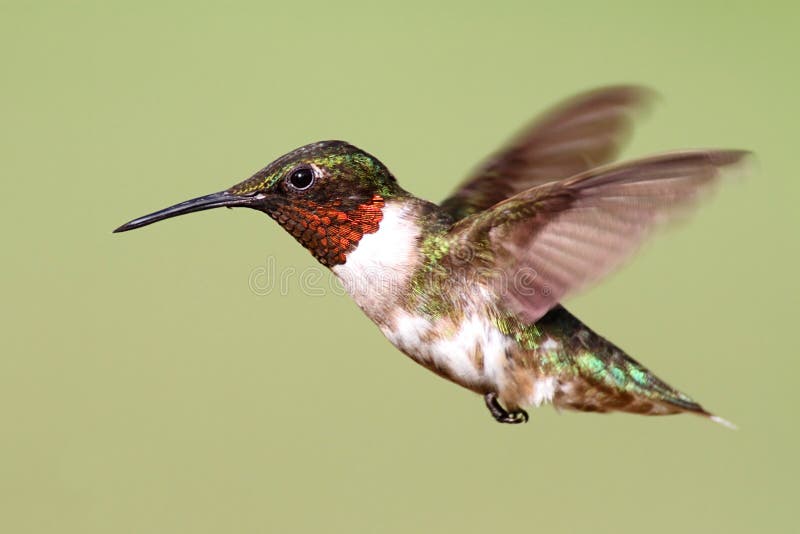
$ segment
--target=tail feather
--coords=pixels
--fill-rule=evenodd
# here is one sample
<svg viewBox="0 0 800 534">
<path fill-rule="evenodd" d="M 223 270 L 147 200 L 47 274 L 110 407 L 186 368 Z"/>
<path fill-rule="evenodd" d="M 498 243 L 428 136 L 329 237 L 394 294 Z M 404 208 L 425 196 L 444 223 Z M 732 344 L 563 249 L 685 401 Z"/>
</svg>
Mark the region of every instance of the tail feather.
<svg viewBox="0 0 800 534">
<path fill-rule="evenodd" d="M 644 415 L 668 415 L 686 412 L 704 416 L 717 423 L 730 428 L 736 428 L 732 423 L 707 411 L 689 396 L 670 386 L 615 345 L 590 329 L 560 306 L 548 312 L 557 323 L 576 333 L 569 349 L 571 361 L 568 372 L 560 374 L 559 385 L 552 401 L 558 407 L 582 411 L 601 412 L 619 411 Z"/>
<path fill-rule="evenodd" d="M 712 421 L 732 430 L 738 430 L 738 427 L 733 423 L 725 419 L 715 415 L 708 414 L 708 418 Z"/>
</svg>

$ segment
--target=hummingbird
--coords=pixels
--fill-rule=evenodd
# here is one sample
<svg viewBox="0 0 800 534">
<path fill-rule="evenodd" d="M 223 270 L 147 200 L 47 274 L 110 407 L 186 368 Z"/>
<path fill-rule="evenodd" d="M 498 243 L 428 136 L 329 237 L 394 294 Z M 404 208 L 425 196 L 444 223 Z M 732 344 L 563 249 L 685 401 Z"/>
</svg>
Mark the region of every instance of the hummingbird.
<svg viewBox="0 0 800 534">
<path fill-rule="evenodd" d="M 621 163 L 613 163 L 630 134 L 636 118 L 651 107 L 653 92 L 640 86 L 611 86 L 582 93 L 546 111 L 481 164 L 447 199 L 436 205 L 404 190 L 387 167 L 376 157 L 344 141 L 323 141 L 306 145 L 285 154 L 240 183 L 225 190 L 189 200 L 132 220 L 113 231 L 124 232 L 183 214 L 221 207 L 240 207 L 261 211 L 276 221 L 340 280 L 351 297 L 396 348 L 430 371 L 482 396 L 491 416 L 500 423 L 528 422 L 527 408 L 551 403 L 555 408 L 588 412 L 624 412 L 646 415 L 693 413 L 726 425 L 731 425 L 670 385 L 566 310 L 561 301 L 601 279 L 626 261 L 652 231 L 684 214 L 719 184 L 723 175 L 741 166 L 748 153 L 740 150 L 688 150 L 669 152 Z"/>
</svg>

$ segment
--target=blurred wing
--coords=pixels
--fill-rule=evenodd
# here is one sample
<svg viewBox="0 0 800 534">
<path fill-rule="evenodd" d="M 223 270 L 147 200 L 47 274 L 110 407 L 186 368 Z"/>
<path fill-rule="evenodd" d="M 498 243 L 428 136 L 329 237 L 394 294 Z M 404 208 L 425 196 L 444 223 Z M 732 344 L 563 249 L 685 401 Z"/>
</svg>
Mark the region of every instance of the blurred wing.
<svg viewBox="0 0 800 534">
<path fill-rule="evenodd" d="M 535 121 L 514 138 L 506 147 L 492 156 L 447 199 L 443 201 L 442 207 L 457 220 L 488 208 L 501 201 L 538 184 L 563 179 L 614 160 L 630 134 L 634 118 L 653 101 L 653 93 L 645 88 L 633 86 L 615 86 L 587 92 L 568 100 Z"/>
<path fill-rule="evenodd" d="M 717 182 L 723 168 L 740 163 L 747 153 L 740 151 L 689 151 L 661 155 L 591 170 L 566 180 L 544 184 L 518 194 L 496 205 L 489 210 L 460 221 L 451 230 L 451 237 L 463 246 L 470 244 L 488 244 L 484 257 L 502 304 L 529 322 L 535 321 L 566 296 L 594 282 L 619 266 L 656 226 L 674 219 L 692 205 Z"/>
</svg>

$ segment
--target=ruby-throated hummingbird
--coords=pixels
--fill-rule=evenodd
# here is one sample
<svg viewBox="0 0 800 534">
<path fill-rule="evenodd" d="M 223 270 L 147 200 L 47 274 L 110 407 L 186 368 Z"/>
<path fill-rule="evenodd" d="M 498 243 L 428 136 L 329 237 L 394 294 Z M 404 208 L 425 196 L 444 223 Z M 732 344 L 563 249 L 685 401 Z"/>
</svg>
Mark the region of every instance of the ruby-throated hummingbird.
<svg viewBox="0 0 800 534">
<path fill-rule="evenodd" d="M 169 217 L 219 207 L 245 207 L 261 211 L 273 218 L 337 276 L 358 305 L 397 348 L 428 369 L 483 396 L 491 415 L 501 423 L 521 423 L 529 418 L 523 407 L 551 402 L 558 408 L 598 412 L 619 411 L 653 415 L 692 412 L 726 424 L 686 395 L 674 389 L 569 313 L 558 302 L 617 268 L 654 228 L 675 218 L 718 182 L 723 170 L 737 166 L 747 154 L 736 150 L 683 150 L 609 166 L 629 133 L 634 117 L 652 101 L 649 90 L 622 85 L 585 93 L 565 102 L 540 118 L 484 163 L 453 194 L 439 205 L 418 198 L 401 188 L 393 175 L 377 158 L 343 141 L 325 141 L 303 146 L 281 157 L 242 182 L 224 191 L 190 200 L 126 223 L 114 232 L 132 230 Z"/>
</svg>

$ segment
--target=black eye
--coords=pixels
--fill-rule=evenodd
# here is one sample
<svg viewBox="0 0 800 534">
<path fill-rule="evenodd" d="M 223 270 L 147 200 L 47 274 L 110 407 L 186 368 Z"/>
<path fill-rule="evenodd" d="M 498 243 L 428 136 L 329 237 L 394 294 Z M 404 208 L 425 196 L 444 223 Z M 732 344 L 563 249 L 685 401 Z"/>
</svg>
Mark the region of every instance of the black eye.
<svg viewBox="0 0 800 534">
<path fill-rule="evenodd" d="M 309 168 L 301 168 L 293 171 L 288 178 L 288 182 L 293 189 L 300 191 L 308 189 L 314 183 L 314 172 Z"/>
</svg>

